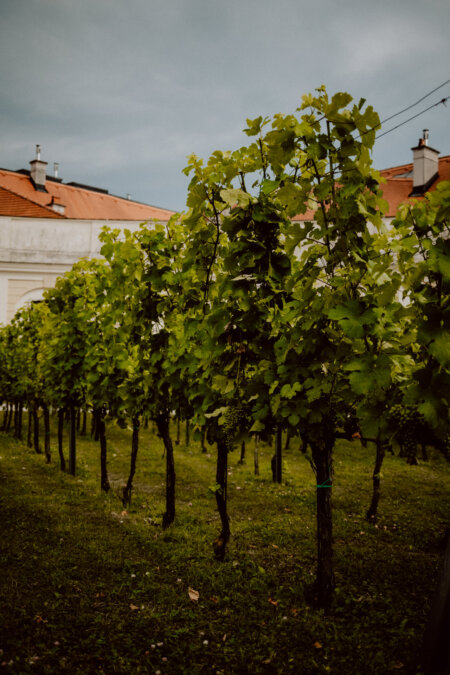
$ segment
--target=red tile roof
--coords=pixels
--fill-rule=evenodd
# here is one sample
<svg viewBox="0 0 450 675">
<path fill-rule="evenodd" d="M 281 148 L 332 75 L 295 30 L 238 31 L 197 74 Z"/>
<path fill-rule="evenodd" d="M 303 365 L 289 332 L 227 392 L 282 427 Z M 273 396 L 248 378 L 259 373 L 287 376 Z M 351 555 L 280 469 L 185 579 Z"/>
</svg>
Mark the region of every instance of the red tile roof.
<svg viewBox="0 0 450 675">
<path fill-rule="evenodd" d="M 380 174 L 386 179 L 386 183 L 381 185 L 384 199 L 388 202 L 389 206 L 387 217 L 394 217 L 399 205 L 409 200 L 413 187 L 412 170 L 413 172 L 413 163 L 390 168 L 380 171 Z M 433 191 L 436 187 L 438 183 L 444 180 L 450 180 L 450 156 L 439 157 L 438 176 L 434 183 L 429 187 L 428 191 Z M 421 199 L 421 197 L 415 197 L 412 199 Z"/>
<path fill-rule="evenodd" d="M 0 169 L 0 215 L 24 217 L 35 217 L 128 221 L 142 221 L 154 219 L 167 221 L 173 213 L 172 211 L 136 202 L 104 193 L 47 179 L 46 184 L 46 192 L 37 191 L 27 174 Z M 412 177 L 413 164 L 411 163 L 379 171 L 381 175 L 386 179 L 386 183 L 381 185 L 383 196 L 389 205 L 386 217 L 393 217 L 399 205 L 409 199 L 413 188 Z M 433 191 L 440 180 L 450 180 L 450 156 L 439 157 L 439 176 L 429 189 Z M 314 212 L 309 210 L 304 214 L 300 214 L 293 219 L 301 221 L 314 219 Z M 51 208 L 51 204 L 64 205 L 64 216 Z"/>
<path fill-rule="evenodd" d="M 400 204 L 409 200 L 413 189 L 413 179 L 412 175 L 413 167 L 413 163 L 402 165 L 382 170 L 379 172 L 387 181 L 380 186 L 383 193 L 383 197 L 388 203 L 389 207 L 385 217 L 394 217 Z M 433 191 L 441 180 L 450 180 L 450 156 L 439 157 L 439 164 L 438 177 L 430 187 L 428 191 Z M 299 221 L 314 220 L 314 211 L 309 210 L 304 214 L 300 214 L 293 219 Z M 415 197 L 412 199 L 420 199 L 423 197 Z"/>
<path fill-rule="evenodd" d="M 43 218 L 60 218 L 61 216 L 50 208 L 47 208 L 35 203 L 0 186 L 0 215 L 18 217 Z"/>
<path fill-rule="evenodd" d="M 169 219 L 173 212 L 168 210 L 136 202 L 112 195 L 47 179 L 45 187 L 47 192 L 37 191 L 28 174 L 0 169 L 0 187 L 25 199 L 25 201 L 34 203 L 36 207 L 45 207 L 61 219 L 60 214 L 53 211 L 50 207 L 51 203 L 65 205 L 64 217 L 71 219 L 107 220 L 122 221 L 143 221 L 154 219 L 165 221 Z M 55 217 L 51 215 L 43 216 L 32 215 L 23 202 L 23 210 L 19 210 L 18 202 L 16 206 L 17 211 L 14 215 L 26 217 Z M 3 198 L 0 202 L 0 215 L 13 215 L 4 211 L 10 208 Z"/>
</svg>

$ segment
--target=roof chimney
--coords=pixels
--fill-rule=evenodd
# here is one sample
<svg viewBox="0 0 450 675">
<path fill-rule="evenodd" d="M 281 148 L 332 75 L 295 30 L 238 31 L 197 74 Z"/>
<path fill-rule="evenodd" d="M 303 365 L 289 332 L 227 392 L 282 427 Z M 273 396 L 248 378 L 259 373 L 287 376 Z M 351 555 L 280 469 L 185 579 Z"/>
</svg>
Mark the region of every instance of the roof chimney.
<svg viewBox="0 0 450 675">
<path fill-rule="evenodd" d="M 420 139 L 417 147 L 412 148 L 413 154 L 413 190 L 410 196 L 415 196 L 424 194 L 431 186 L 438 176 L 439 160 L 439 152 L 428 146 L 429 130 L 424 128 L 422 138 Z"/>
<path fill-rule="evenodd" d="M 30 162 L 31 171 L 30 169 L 30 177 L 36 190 L 36 191 L 47 192 L 45 187 L 46 179 L 46 170 L 47 162 L 42 161 L 40 158 L 40 145 L 36 145 L 36 158 Z"/>
<path fill-rule="evenodd" d="M 54 172 L 54 177 L 57 178 L 58 176 L 59 167 L 59 163 L 58 162 L 54 162 L 53 166 Z"/>
</svg>

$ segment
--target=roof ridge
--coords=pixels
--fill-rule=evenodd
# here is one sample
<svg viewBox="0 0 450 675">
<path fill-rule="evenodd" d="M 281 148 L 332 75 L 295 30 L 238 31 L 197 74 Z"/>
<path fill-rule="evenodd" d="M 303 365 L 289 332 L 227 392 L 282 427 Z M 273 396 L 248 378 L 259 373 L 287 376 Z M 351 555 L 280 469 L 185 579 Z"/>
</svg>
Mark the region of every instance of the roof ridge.
<svg viewBox="0 0 450 675">
<path fill-rule="evenodd" d="M 55 187 L 57 192 L 58 189 L 67 189 L 76 192 L 82 191 L 85 193 L 98 195 L 104 198 L 110 198 L 118 200 L 127 204 L 134 204 L 139 206 L 146 207 L 166 212 L 168 214 L 173 214 L 177 212 L 171 209 L 132 199 L 105 191 L 101 188 L 95 189 L 94 186 L 91 187 L 80 184 L 72 185 L 70 183 L 58 182 L 53 183 L 52 188 Z M 27 179 L 27 175 L 17 171 L 9 170 L 11 169 L 0 168 L 0 170 L 16 176 L 19 178 Z"/>
<path fill-rule="evenodd" d="M 389 172 L 395 170 L 402 169 L 409 166 L 413 167 L 413 161 L 411 161 L 403 164 L 386 167 L 382 169 L 378 169 L 379 173 Z M 443 156 L 439 156 L 438 160 L 439 162 L 444 161 L 442 160 L 449 161 L 450 159 L 450 155 L 445 155 Z"/>
</svg>

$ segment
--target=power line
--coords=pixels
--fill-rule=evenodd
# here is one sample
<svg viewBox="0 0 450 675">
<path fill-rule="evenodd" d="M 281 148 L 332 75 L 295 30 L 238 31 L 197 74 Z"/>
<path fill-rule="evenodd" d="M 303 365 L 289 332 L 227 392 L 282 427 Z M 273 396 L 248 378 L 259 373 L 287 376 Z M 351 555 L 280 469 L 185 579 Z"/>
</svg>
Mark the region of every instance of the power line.
<svg viewBox="0 0 450 675">
<path fill-rule="evenodd" d="M 450 79 L 449 79 L 423 96 L 414 103 L 392 115 L 385 119 L 377 125 L 359 134 L 355 140 L 381 127 L 381 125 L 414 107 L 440 89 L 450 83 Z M 445 105 L 450 96 L 447 96 L 411 117 L 388 130 L 376 136 L 376 140 L 390 133 L 430 110 L 442 104 Z M 309 158 L 306 161 L 298 166 L 296 170 L 301 170 L 309 164 Z M 320 177 L 334 176 L 334 171 L 328 171 Z M 319 118 L 318 122 L 322 121 L 325 117 L 325 115 L 321 118 Z M 351 172 L 354 168 L 346 170 Z"/>
<path fill-rule="evenodd" d="M 411 117 L 379 135 L 377 135 L 376 140 L 392 132 L 400 127 L 430 110 L 442 104 L 445 105 L 450 96 L 448 96 L 435 103 Z M 359 134 L 356 139 L 360 138 L 366 134 L 376 130 L 381 124 L 380 124 Z M 297 167 L 300 170 L 308 166 L 310 160 L 308 159 Z M 321 178 L 329 177 L 334 175 L 334 171 L 329 171 L 321 175 Z M 417 103 L 393 115 L 390 119 L 415 106 Z M 353 171 L 355 167 L 342 171 L 345 173 Z M 429 96 L 432 92 L 421 98 L 418 102 Z M 436 89 L 442 88 L 449 80 Z"/>
<path fill-rule="evenodd" d="M 446 97 L 435 103 L 420 112 L 397 125 L 386 131 L 381 134 L 377 135 L 377 140 L 382 137 L 388 134 L 414 119 L 420 116 L 426 112 L 442 104 L 445 105 L 449 97 Z M 376 127 L 373 128 L 372 131 L 376 129 Z M 367 133 L 369 132 L 364 132 Z"/>
<path fill-rule="evenodd" d="M 380 126 L 385 123 L 407 111 L 414 107 L 420 103 L 434 93 L 443 87 L 450 83 L 450 79 L 449 79 L 423 96 L 414 103 L 390 116 L 386 118 L 380 122 Z"/>
<path fill-rule="evenodd" d="M 449 97 L 446 97 L 433 104 L 415 115 L 411 117 L 399 124 L 386 131 L 381 134 L 377 135 L 377 140 L 383 136 L 397 129 L 412 120 L 418 117 L 433 108 L 446 103 Z M 356 140 L 367 134 L 377 130 L 383 123 L 387 121 L 385 120 L 370 128 L 356 136 Z M 416 103 L 401 111 L 397 113 L 386 119 L 391 119 L 395 117 L 418 104 Z M 426 94 L 421 100 L 429 96 L 431 94 Z M 437 88 L 440 88 L 444 85 L 442 85 Z"/>
</svg>

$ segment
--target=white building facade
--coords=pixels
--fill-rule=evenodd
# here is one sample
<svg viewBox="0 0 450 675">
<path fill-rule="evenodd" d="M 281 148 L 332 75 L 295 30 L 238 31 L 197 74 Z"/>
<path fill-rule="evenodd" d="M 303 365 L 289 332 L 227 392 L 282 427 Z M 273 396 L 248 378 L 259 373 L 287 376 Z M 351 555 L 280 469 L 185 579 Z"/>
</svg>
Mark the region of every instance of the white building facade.
<svg viewBox="0 0 450 675">
<path fill-rule="evenodd" d="M 65 184 L 55 176 L 47 176 L 45 172 L 46 163 L 41 161 L 39 151 L 37 158 L 30 163 L 30 171 L 13 172 L 0 169 L 0 324 L 8 323 L 20 307 L 28 302 L 41 300 L 45 290 L 54 286 L 56 279 L 70 269 L 75 262 L 83 257 L 97 257 L 100 251 L 99 233 L 103 227 L 136 229 L 141 222 L 152 220 L 166 222 L 173 212 L 111 195 L 106 190 L 73 184 Z"/>
</svg>

